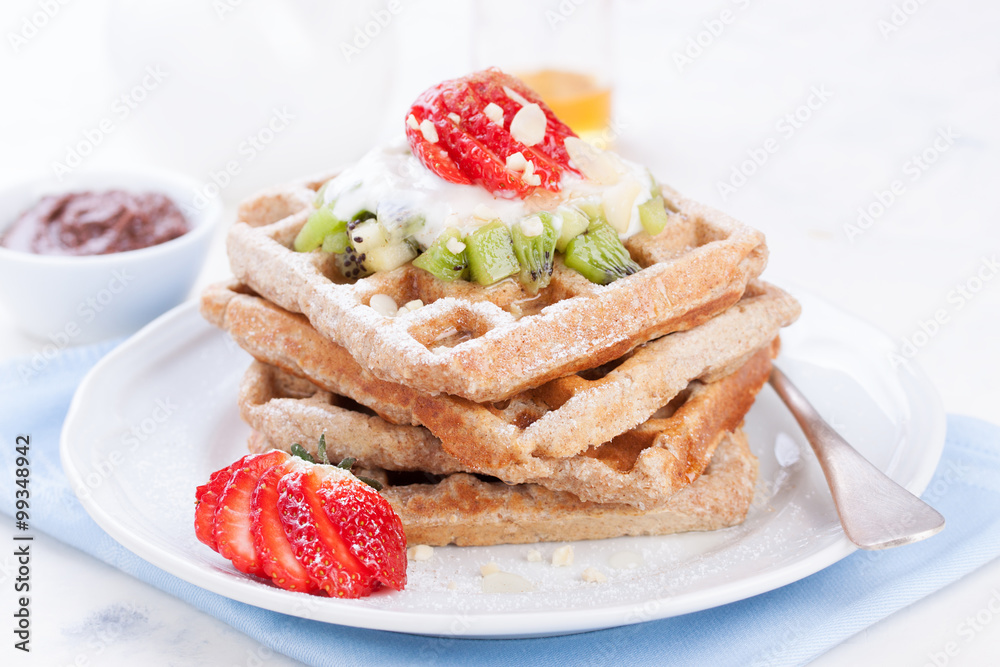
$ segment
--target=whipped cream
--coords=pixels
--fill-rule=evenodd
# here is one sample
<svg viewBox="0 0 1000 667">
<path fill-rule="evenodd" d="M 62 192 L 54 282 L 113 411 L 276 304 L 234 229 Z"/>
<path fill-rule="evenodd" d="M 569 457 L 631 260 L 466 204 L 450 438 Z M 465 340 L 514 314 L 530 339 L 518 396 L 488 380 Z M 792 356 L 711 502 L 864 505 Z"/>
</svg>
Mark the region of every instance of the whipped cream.
<svg viewBox="0 0 1000 667">
<path fill-rule="evenodd" d="M 410 224 L 417 217 L 424 219 L 421 226 L 413 226 L 411 237 L 423 247 L 427 247 L 446 229 L 454 227 L 467 234 L 490 220 L 482 217 L 487 210 L 491 219 L 498 219 L 509 226 L 538 211 L 555 211 L 557 207 L 584 201 L 599 203 L 610 186 L 595 183 L 570 172 L 564 173 L 559 194 L 541 190 L 526 199 L 498 197 L 479 185 L 456 184 L 446 181 L 426 168 L 411 152 L 403 138 L 372 149 L 358 162 L 329 182 L 323 193 L 324 202 L 338 218 L 348 220 L 361 210 L 373 211 L 391 234 L 394 227 Z M 624 239 L 642 230 L 638 207 L 652 197 L 653 179 L 644 167 L 620 158 L 622 168 L 620 182 L 634 181 L 640 192 L 632 204 L 628 228 L 618 235 Z M 553 222 L 557 232 L 561 231 L 561 218 L 554 214 Z"/>
</svg>

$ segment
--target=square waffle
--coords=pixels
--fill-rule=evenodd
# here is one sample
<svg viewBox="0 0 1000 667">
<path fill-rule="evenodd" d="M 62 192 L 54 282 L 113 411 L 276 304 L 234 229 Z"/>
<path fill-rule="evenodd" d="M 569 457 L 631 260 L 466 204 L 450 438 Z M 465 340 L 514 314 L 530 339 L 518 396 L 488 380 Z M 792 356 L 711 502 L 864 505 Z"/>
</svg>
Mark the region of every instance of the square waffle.
<svg viewBox="0 0 1000 667">
<path fill-rule="evenodd" d="M 649 511 L 622 504 L 602 504 L 583 501 L 572 494 L 529 484 L 510 485 L 466 473 L 406 475 L 370 469 L 363 472 L 386 485 L 382 492 L 402 521 L 408 544 L 476 546 L 599 539 L 623 536 L 662 535 L 688 531 L 709 531 L 736 525 L 744 520 L 752 500 L 757 471 L 757 460 L 751 452 L 742 430 L 723 434 L 711 460 L 702 475 L 676 494 L 661 508 Z M 275 445 L 263 435 L 254 431 L 249 442 L 250 451 L 267 451 Z"/>
<path fill-rule="evenodd" d="M 557 259 L 550 285 L 533 296 L 512 279 L 485 288 L 465 281 L 444 282 L 410 264 L 350 282 L 338 273 L 331 254 L 293 252 L 292 242 L 314 208 L 315 194 L 325 178 L 269 190 L 242 204 L 227 241 L 230 266 L 238 280 L 283 309 L 304 315 L 321 335 L 338 344 L 375 377 L 407 386 L 429 395 L 449 394 L 479 403 L 501 401 L 557 378 L 613 361 L 643 343 L 666 334 L 696 327 L 735 304 L 766 263 L 767 251 L 763 235 L 724 214 L 663 189 L 670 213 L 666 228 L 654 237 L 642 232 L 626 240 L 625 245 L 642 270 L 605 286 L 595 285 Z M 397 317 L 386 317 L 367 305 L 376 294 L 388 295 L 400 304 L 419 299 L 425 306 Z"/>
<path fill-rule="evenodd" d="M 486 465 L 469 466 L 449 455 L 435 437 L 424 428 L 389 423 L 349 398 L 324 391 L 307 381 L 272 366 L 256 362 L 246 372 L 240 388 L 240 407 L 242 418 L 273 445 L 287 451 L 297 442 L 316 456 L 317 443 L 322 434 L 331 460 L 353 457 L 363 466 L 395 471 L 416 471 L 439 475 L 466 472 L 487 474 L 509 484 L 532 483 L 554 490 L 570 492 L 583 500 L 601 503 L 624 503 L 647 509 L 664 507 L 676 493 L 700 476 L 724 434 L 738 428 L 769 374 L 772 354 L 778 349 L 776 339 L 733 373 L 710 383 L 694 381 L 646 422 L 576 456 L 561 458 L 537 457 L 523 463 L 497 467 Z"/>
<path fill-rule="evenodd" d="M 647 421 L 697 378 L 709 382 L 738 370 L 758 351 L 769 346 L 781 327 L 793 321 L 800 310 L 796 301 L 776 287 L 762 283 L 753 283 L 737 305 L 690 331 L 674 333 L 641 346 L 614 363 L 554 380 L 500 403 L 479 404 L 449 395 L 429 396 L 403 385 L 378 379 L 355 362 L 347 351 L 319 334 L 302 315 L 291 314 L 240 287 L 219 285 L 208 288 L 202 298 L 202 311 L 208 320 L 231 333 L 235 341 L 259 360 L 308 379 L 329 392 L 348 397 L 371 409 L 391 423 L 423 425 L 441 440 L 444 450 L 473 470 L 507 471 L 506 481 L 517 483 L 543 478 L 549 460 L 577 456 Z"/>
</svg>

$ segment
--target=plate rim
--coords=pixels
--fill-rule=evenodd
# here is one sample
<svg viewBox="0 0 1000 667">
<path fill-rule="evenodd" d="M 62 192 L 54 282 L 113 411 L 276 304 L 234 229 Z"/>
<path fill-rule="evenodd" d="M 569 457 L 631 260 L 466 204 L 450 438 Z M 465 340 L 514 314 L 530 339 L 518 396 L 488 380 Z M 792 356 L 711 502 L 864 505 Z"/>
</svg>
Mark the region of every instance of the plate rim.
<svg viewBox="0 0 1000 667">
<path fill-rule="evenodd" d="M 185 326 L 188 319 L 198 318 L 208 330 L 215 330 L 199 317 L 197 297 L 167 311 L 106 355 L 87 373 L 74 394 L 60 436 L 60 459 L 72 489 L 90 517 L 113 539 L 145 561 L 193 585 L 234 600 L 284 614 L 346 626 L 430 636 L 497 639 L 554 636 L 615 627 L 687 614 L 739 601 L 780 588 L 829 567 L 858 549 L 841 533 L 838 539 L 819 551 L 794 562 L 706 590 L 674 596 L 665 595 L 636 602 L 616 604 L 596 609 L 582 608 L 464 614 L 456 611 L 437 613 L 371 608 L 346 600 L 320 598 L 324 613 L 306 613 L 311 605 L 301 603 L 315 596 L 272 588 L 234 572 L 205 568 L 185 557 L 166 550 L 136 534 L 99 503 L 94 494 L 80 494 L 77 490 L 85 487 L 84 472 L 77 468 L 72 450 L 72 429 L 81 418 L 82 406 L 92 386 L 122 357 L 172 326 Z M 941 399 L 930 380 L 917 364 L 907 363 L 899 382 L 915 391 L 907 391 L 907 406 L 911 406 L 914 393 L 928 402 L 919 413 L 929 421 L 925 462 L 904 486 L 918 495 L 926 489 L 937 467 L 944 446 L 946 417 Z M 888 336 L 872 325 L 805 288 L 793 284 L 792 294 L 822 303 L 841 317 L 846 317 L 884 339 Z M 459 615 L 472 620 L 462 631 L 454 631 L 454 619 Z M 648 612 L 649 603 L 656 603 L 658 608 Z"/>
</svg>

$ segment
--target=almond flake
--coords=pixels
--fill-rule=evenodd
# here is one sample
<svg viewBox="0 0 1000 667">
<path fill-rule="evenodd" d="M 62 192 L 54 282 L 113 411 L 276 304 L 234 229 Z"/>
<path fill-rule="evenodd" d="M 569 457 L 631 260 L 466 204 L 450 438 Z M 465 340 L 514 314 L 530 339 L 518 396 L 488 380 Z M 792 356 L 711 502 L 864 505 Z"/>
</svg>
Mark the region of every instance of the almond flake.
<svg viewBox="0 0 1000 667">
<path fill-rule="evenodd" d="M 499 566 L 494 562 L 490 562 L 480 567 L 481 576 L 485 577 L 491 574 L 500 572 Z"/>
<path fill-rule="evenodd" d="M 456 124 L 460 123 L 461 119 L 461 117 L 457 114 L 452 112 L 448 114 L 448 118 L 452 120 Z"/>
<path fill-rule="evenodd" d="M 511 99 L 517 102 L 523 106 L 528 105 L 529 101 L 521 95 L 518 92 L 507 86 L 503 86 L 504 90 L 507 96 Z"/>
<path fill-rule="evenodd" d="M 466 246 L 463 242 L 454 237 L 450 237 L 446 243 L 446 248 L 451 252 L 457 255 L 461 253 L 465 250 Z"/>
<path fill-rule="evenodd" d="M 398 311 L 397 305 L 391 296 L 383 294 L 374 294 L 369 301 L 369 306 L 378 313 L 386 317 L 394 317 Z"/>
<path fill-rule="evenodd" d="M 511 594 L 531 592 L 535 590 L 535 586 L 529 581 L 519 575 L 506 572 L 500 571 L 484 576 L 481 581 L 481 588 L 484 593 L 499 594 Z"/>
<path fill-rule="evenodd" d="M 526 237 L 534 237 L 538 236 L 544 232 L 544 226 L 541 218 L 537 215 L 533 215 L 521 221 L 521 230 Z"/>
<path fill-rule="evenodd" d="M 634 204 L 642 189 L 640 185 L 633 181 L 623 181 L 615 185 L 605 188 L 602 199 L 603 210 L 608 221 L 615 230 L 621 234 L 626 233 L 630 225 Z"/>
<path fill-rule="evenodd" d="M 424 306 L 423 302 L 419 299 L 415 299 L 408 302 L 399 310 L 401 311 L 404 309 L 410 312 L 415 311 Z"/>
<path fill-rule="evenodd" d="M 611 151 L 604 151 L 595 147 L 578 137 L 567 137 L 564 141 L 564 145 L 569 155 L 572 164 L 589 180 L 601 185 L 611 185 L 621 181 L 621 174 L 625 172 L 625 168 L 620 159 Z"/>
<path fill-rule="evenodd" d="M 434 125 L 429 119 L 425 119 L 420 124 L 420 130 L 424 138 L 429 142 L 433 144 L 438 142 L 439 139 L 438 134 Z"/>
<path fill-rule="evenodd" d="M 527 164 L 529 164 L 521 152 L 516 152 L 506 158 L 506 168 L 511 171 L 517 172 L 521 172 L 525 169 Z"/>
<path fill-rule="evenodd" d="M 408 126 L 412 129 L 417 130 L 420 126 L 418 122 L 413 114 L 409 114 L 406 122 Z"/>
<path fill-rule="evenodd" d="M 588 567 L 582 572 L 582 577 L 585 582 L 592 583 L 603 583 L 607 581 L 607 577 L 599 569 L 592 567 Z"/>
<path fill-rule="evenodd" d="M 504 113 L 502 108 L 496 104 L 491 102 L 484 108 L 483 112 L 492 122 L 503 127 L 504 121 Z"/>
<path fill-rule="evenodd" d="M 510 126 L 510 133 L 515 140 L 528 146 L 533 146 L 543 140 L 547 129 L 547 121 L 544 113 L 538 104 L 530 103 L 521 108 L 512 119 Z"/>
<path fill-rule="evenodd" d="M 417 561 L 428 561 L 433 555 L 434 551 L 433 547 L 422 544 L 409 548 L 407 551 L 407 556 L 408 560 Z"/>
<path fill-rule="evenodd" d="M 530 562 L 542 562 L 542 556 L 541 552 L 537 549 L 530 549 L 526 555 L 526 559 Z"/>
<path fill-rule="evenodd" d="M 522 179 L 527 185 L 536 186 L 540 186 L 541 180 L 540 176 L 536 174 L 532 174 L 534 175 L 523 177 Z"/>
</svg>

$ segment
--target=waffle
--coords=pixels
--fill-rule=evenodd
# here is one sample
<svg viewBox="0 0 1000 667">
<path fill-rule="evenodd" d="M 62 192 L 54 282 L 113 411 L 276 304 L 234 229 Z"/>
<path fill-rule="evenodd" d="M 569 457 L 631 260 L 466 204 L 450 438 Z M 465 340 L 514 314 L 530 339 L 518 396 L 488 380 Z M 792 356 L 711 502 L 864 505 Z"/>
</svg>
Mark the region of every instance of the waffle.
<svg viewBox="0 0 1000 667">
<path fill-rule="evenodd" d="M 301 443 L 315 455 L 319 436 L 324 435 L 331 460 L 353 457 L 362 465 L 394 471 L 416 471 L 441 475 L 463 472 L 485 473 L 510 484 L 533 483 L 553 490 L 570 492 L 584 500 L 601 503 L 624 503 L 647 509 L 666 506 L 671 497 L 701 474 L 725 433 L 739 426 L 769 374 L 772 354 L 778 349 L 776 340 L 729 376 L 712 383 L 692 382 L 678 397 L 643 424 L 577 456 L 562 458 L 533 458 L 523 463 L 493 468 L 489 466 L 468 466 L 448 454 L 435 437 L 424 428 L 388 423 L 351 400 L 319 389 L 314 384 L 257 361 L 247 370 L 240 388 L 240 410 L 244 420 L 279 448 L 289 452 L 293 443 Z"/>
<path fill-rule="evenodd" d="M 780 327 L 793 321 L 800 310 L 796 301 L 780 290 L 764 283 L 752 283 L 740 303 L 695 329 L 669 335 L 645 345 L 626 355 L 619 363 L 554 380 L 502 403 L 478 404 L 453 396 L 428 396 L 402 385 L 380 380 L 357 364 L 348 352 L 317 333 L 303 316 L 291 314 L 252 294 L 241 294 L 238 287 L 212 286 L 202 296 L 202 312 L 211 322 L 229 331 L 240 345 L 258 359 L 309 379 L 327 391 L 354 399 L 392 423 L 424 425 L 442 441 L 447 452 L 473 470 L 530 469 L 546 459 L 571 457 L 608 441 L 646 421 L 696 378 L 709 382 L 733 372 L 774 339 Z M 528 478 L 504 478 L 518 484 Z"/>
<path fill-rule="evenodd" d="M 724 434 L 707 468 L 695 481 L 672 497 L 667 505 L 654 511 L 645 511 L 628 505 L 585 502 L 568 493 L 529 484 L 513 486 L 463 473 L 412 479 L 378 470 L 366 470 L 365 474 L 377 478 L 386 485 L 382 492 L 401 519 L 409 544 L 477 546 L 611 538 L 620 536 L 663 535 L 680 532 L 714 530 L 739 524 L 744 520 L 752 499 L 758 465 L 741 430 Z M 272 448 L 266 437 L 254 431 L 249 442 L 251 451 L 265 451 Z"/>
<path fill-rule="evenodd" d="M 404 385 L 429 395 L 450 394 L 480 403 L 504 400 L 547 381 L 615 360 L 642 343 L 667 334 L 694 328 L 736 303 L 750 281 L 764 269 L 767 253 L 763 235 L 719 212 L 684 198 L 666 187 L 663 193 L 673 212 L 665 229 L 654 238 L 642 232 L 624 243 L 642 270 L 606 286 L 594 285 L 557 259 L 550 286 L 531 296 L 513 279 L 485 288 L 465 281 L 445 282 L 409 264 L 348 283 L 335 268 L 332 255 L 319 252 L 295 253 L 290 246 L 311 211 L 321 179 L 267 191 L 241 205 L 227 242 L 230 265 L 237 279 L 285 310 L 304 314 L 320 334 L 344 347 L 372 376 Z M 426 306 L 394 318 L 383 316 L 367 305 L 375 294 L 388 294 L 400 305 L 419 298 Z"/>
</svg>

